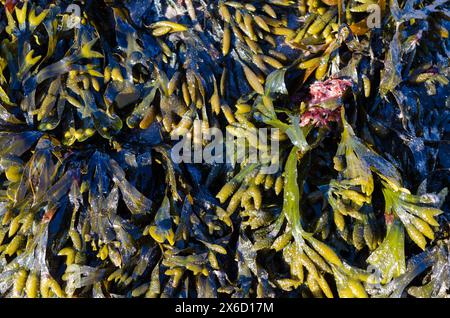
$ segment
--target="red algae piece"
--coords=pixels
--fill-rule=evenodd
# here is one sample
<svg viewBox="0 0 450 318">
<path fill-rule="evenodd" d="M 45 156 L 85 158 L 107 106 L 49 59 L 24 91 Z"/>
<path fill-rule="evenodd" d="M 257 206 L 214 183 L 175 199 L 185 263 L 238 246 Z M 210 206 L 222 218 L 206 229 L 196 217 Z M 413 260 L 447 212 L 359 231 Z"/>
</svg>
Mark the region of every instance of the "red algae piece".
<svg viewBox="0 0 450 318">
<path fill-rule="evenodd" d="M 329 100 L 338 98 L 342 96 L 348 87 L 351 87 L 352 83 L 350 80 L 342 79 L 329 79 L 323 82 L 321 81 L 314 82 L 310 87 L 311 105 L 315 105 Z"/>
</svg>

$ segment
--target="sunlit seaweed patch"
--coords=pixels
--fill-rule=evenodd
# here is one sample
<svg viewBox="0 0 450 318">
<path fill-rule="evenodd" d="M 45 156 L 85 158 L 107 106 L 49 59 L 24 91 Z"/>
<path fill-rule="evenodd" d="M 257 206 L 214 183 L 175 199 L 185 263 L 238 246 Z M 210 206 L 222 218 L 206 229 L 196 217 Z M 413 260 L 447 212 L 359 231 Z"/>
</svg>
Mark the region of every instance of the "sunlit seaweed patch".
<svg viewBox="0 0 450 318">
<path fill-rule="evenodd" d="M 450 279 L 449 211 L 447 192 L 450 177 L 449 146 L 449 4 L 444 0 L 377 0 L 156 1 L 0 1 L 0 297 L 449 297 Z M 171 152 L 180 131 L 194 132 L 196 120 L 203 131 L 214 127 L 237 137 L 250 136 L 255 128 L 276 128 L 279 132 L 269 137 L 279 143 L 278 170 L 271 174 L 264 173 L 264 164 L 245 161 L 236 164 L 173 162 Z M 208 140 L 195 141 L 206 147 Z"/>
</svg>

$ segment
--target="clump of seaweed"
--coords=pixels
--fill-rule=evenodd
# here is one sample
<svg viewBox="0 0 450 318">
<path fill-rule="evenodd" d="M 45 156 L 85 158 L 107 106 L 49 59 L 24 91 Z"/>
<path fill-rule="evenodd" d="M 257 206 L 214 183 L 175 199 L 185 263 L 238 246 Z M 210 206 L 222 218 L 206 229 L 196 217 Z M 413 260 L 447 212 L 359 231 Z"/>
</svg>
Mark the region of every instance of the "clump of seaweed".
<svg viewBox="0 0 450 318">
<path fill-rule="evenodd" d="M 170 1 L 87 1 L 3 0 L 0 13 L 0 297 L 406 297 L 449 297 L 449 221 L 447 191 L 450 165 L 448 160 L 449 114 L 448 108 L 449 6 L 445 0 L 368 0 Z M 200 121 L 202 132 L 214 127 L 242 139 L 268 154 L 271 146 L 257 144 L 254 133 L 256 128 L 276 128 L 270 139 L 279 143 L 279 157 L 265 157 L 261 162 L 203 163 L 175 162 L 170 153 L 179 135 L 194 136 L 193 147 L 210 145 L 211 139 L 195 140 L 196 121 Z M 371 24 L 373 6 L 379 9 L 379 25 Z M 279 167 L 274 173 L 266 173 L 267 164 Z M 79 12 L 71 13 L 74 3 Z"/>
</svg>

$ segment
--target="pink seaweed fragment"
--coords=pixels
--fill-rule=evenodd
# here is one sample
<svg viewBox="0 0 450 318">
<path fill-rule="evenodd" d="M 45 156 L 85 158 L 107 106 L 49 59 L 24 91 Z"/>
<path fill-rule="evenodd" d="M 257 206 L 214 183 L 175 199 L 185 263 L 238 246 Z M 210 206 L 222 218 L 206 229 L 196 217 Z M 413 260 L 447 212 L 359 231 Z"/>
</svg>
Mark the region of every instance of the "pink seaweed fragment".
<svg viewBox="0 0 450 318">
<path fill-rule="evenodd" d="M 323 82 L 318 81 L 314 83 L 310 86 L 310 90 L 311 100 L 310 105 L 316 105 L 325 101 L 338 98 L 342 96 L 348 87 L 351 87 L 352 83 L 350 80 L 342 79 L 329 79 Z"/>
<path fill-rule="evenodd" d="M 309 125 L 313 125 L 317 127 L 322 127 L 327 126 L 331 122 L 336 122 L 340 120 L 340 107 L 334 110 L 332 110 L 320 107 L 310 107 L 306 112 L 302 114 L 301 119 L 300 126 L 303 127 Z"/>
<path fill-rule="evenodd" d="M 302 127 L 308 125 L 313 125 L 317 127 L 322 127 L 327 126 L 331 122 L 336 122 L 340 120 L 340 107 L 334 110 L 326 108 L 320 107 L 319 104 L 331 100 L 338 99 L 344 94 L 348 87 L 351 87 L 352 83 L 350 80 L 342 79 L 329 79 L 325 81 L 317 81 L 310 86 L 310 106 L 308 110 L 301 115 L 301 120 L 300 124 Z"/>
<path fill-rule="evenodd" d="M 20 0 L 6 0 L 5 5 L 5 7 L 9 10 L 7 11 L 11 12 L 15 9 L 14 8 L 19 1 Z"/>
</svg>

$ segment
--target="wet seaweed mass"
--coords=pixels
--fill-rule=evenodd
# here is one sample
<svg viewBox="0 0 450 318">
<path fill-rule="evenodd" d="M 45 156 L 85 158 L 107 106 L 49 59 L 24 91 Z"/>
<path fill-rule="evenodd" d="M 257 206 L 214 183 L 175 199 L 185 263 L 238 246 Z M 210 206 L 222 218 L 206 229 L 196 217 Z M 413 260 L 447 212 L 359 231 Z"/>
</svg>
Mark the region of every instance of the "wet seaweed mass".
<svg viewBox="0 0 450 318">
<path fill-rule="evenodd" d="M 35 1 L 1 0 L 0 17 L 0 297 L 289 297 L 450 297 L 449 203 L 447 193 L 450 177 L 450 152 L 449 43 L 450 3 L 446 0 L 281 0 L 240 1 L 214 0 Z M 178 131 L 199 129 L 215 128 L 253 143 L 255 128 L 277 128 L 269 137 L 279 143 L 278 170 L 271 174 L 264 173 L 264 163 L 201 163 L 175 162 L 170 154 Z M 194 140 L 194 146 L 206 147 L 212 140 Z"/>
</svg>

